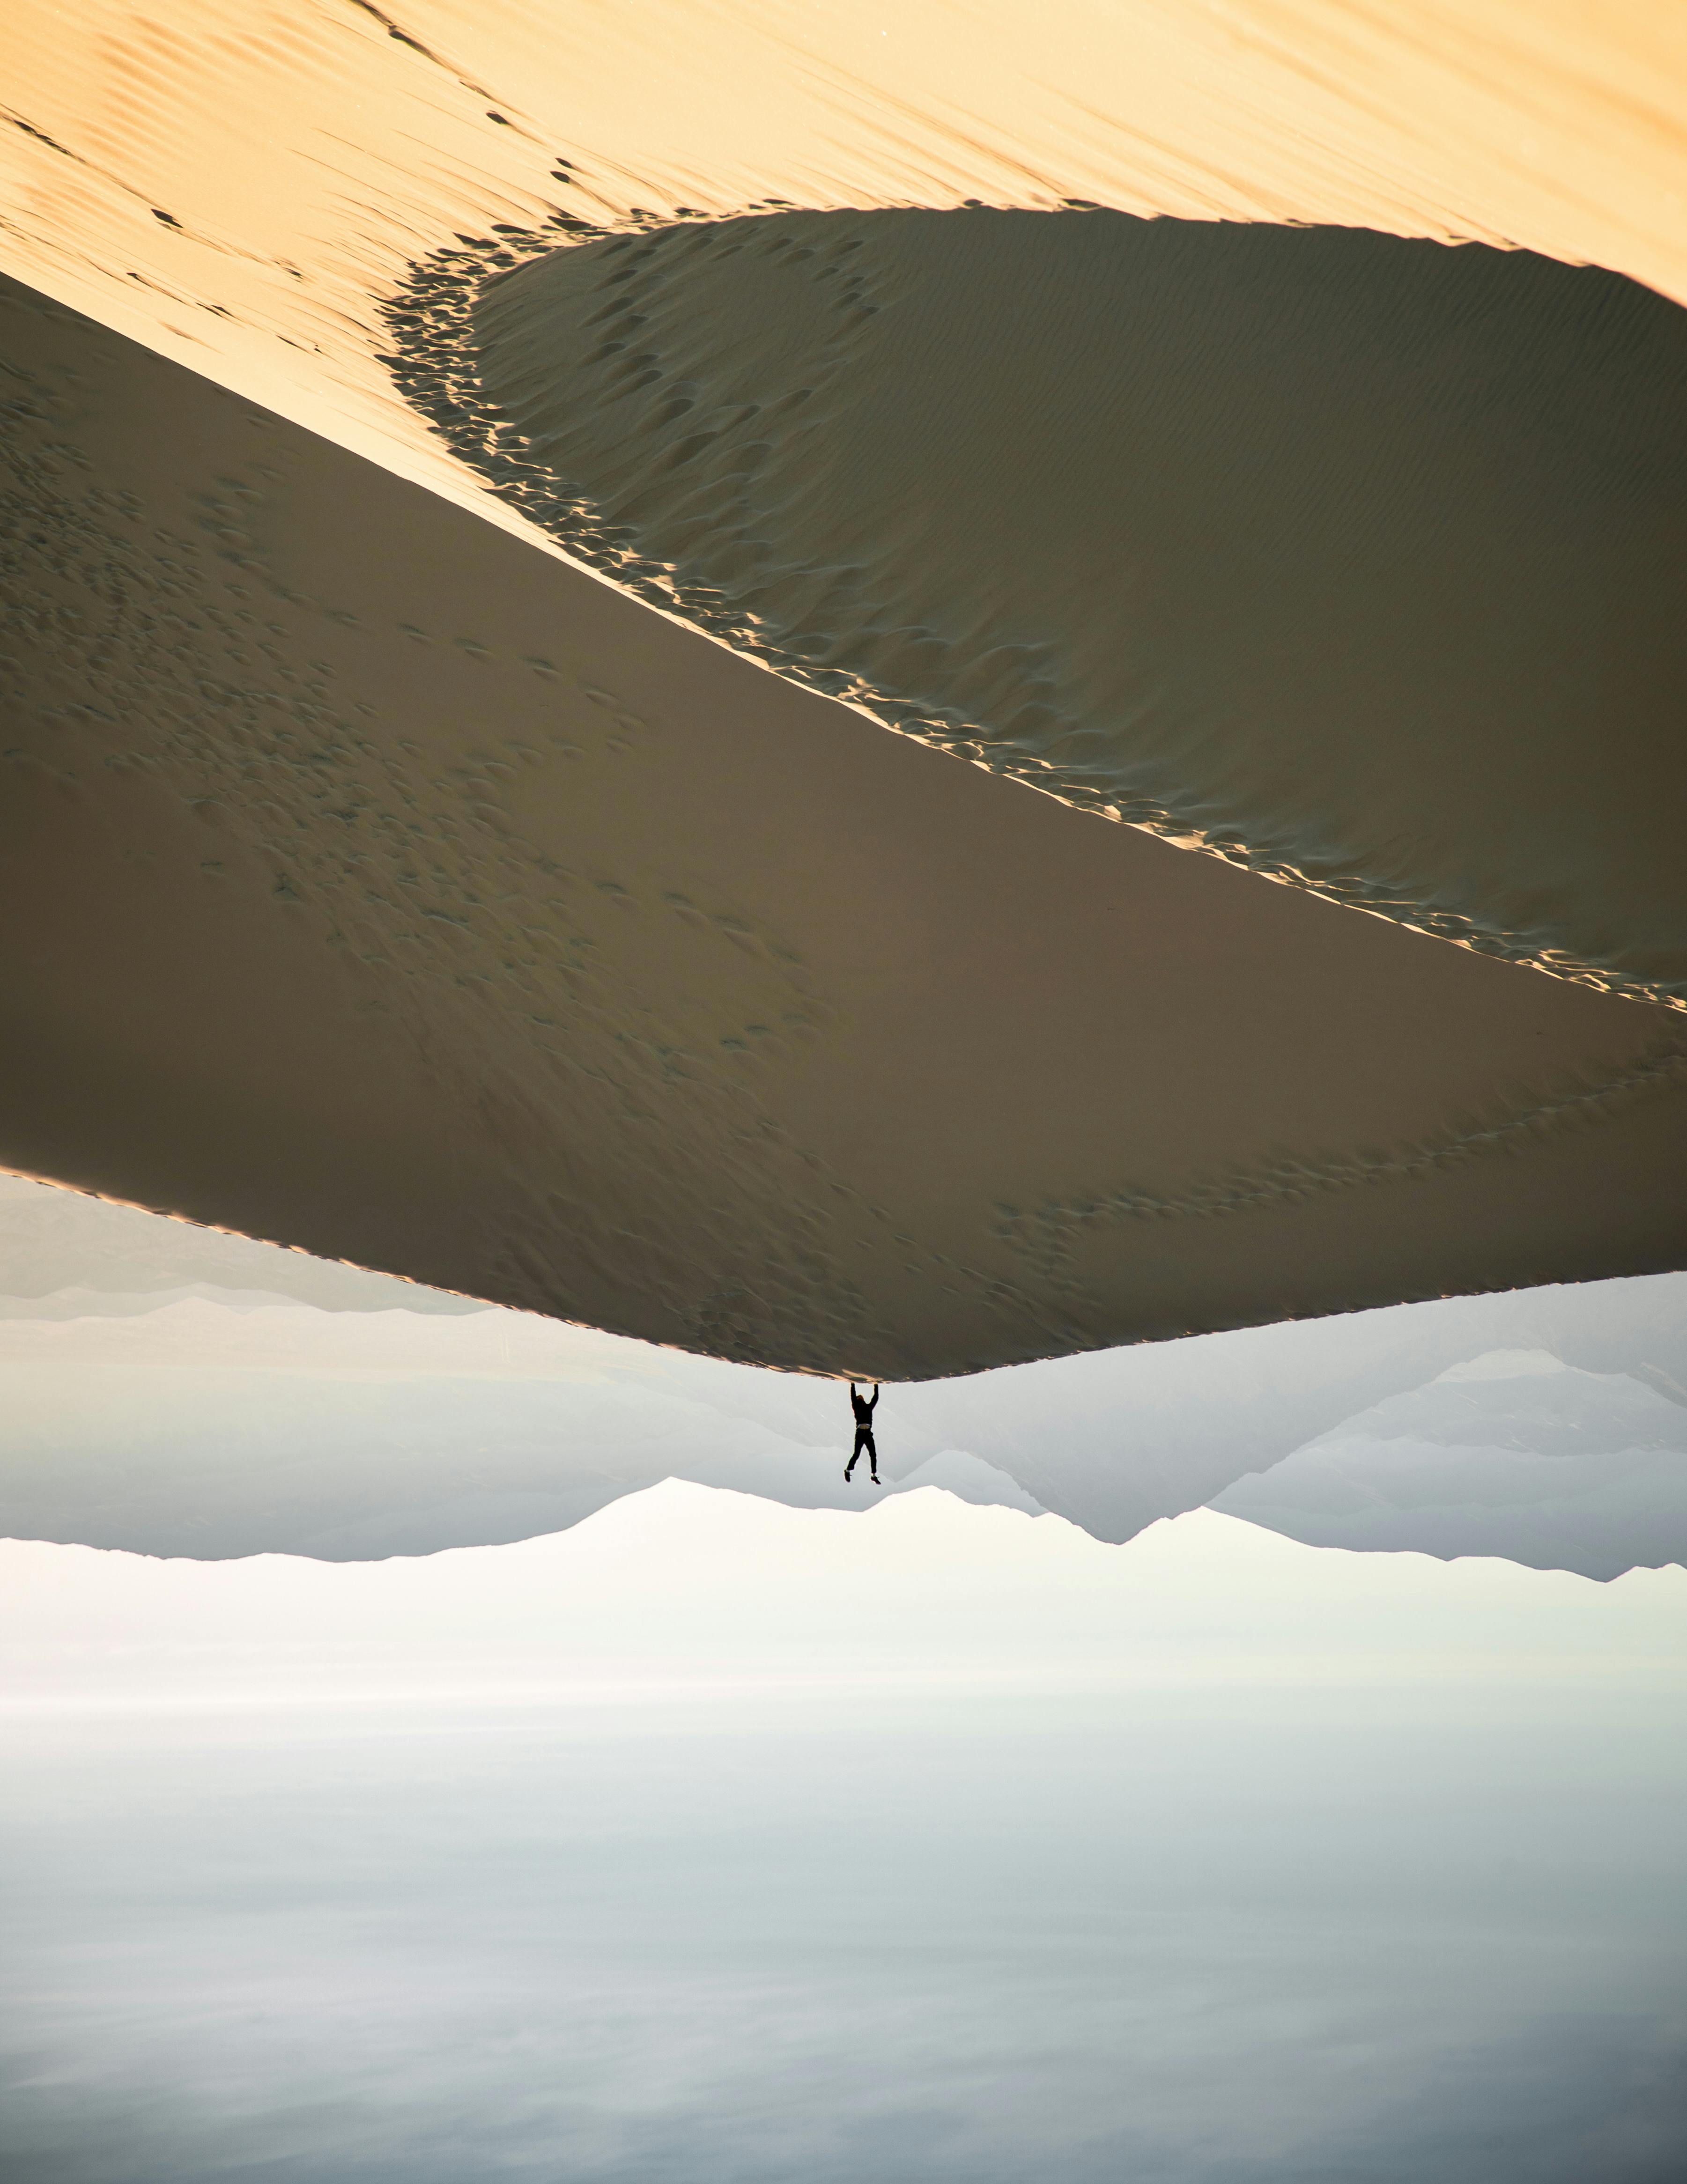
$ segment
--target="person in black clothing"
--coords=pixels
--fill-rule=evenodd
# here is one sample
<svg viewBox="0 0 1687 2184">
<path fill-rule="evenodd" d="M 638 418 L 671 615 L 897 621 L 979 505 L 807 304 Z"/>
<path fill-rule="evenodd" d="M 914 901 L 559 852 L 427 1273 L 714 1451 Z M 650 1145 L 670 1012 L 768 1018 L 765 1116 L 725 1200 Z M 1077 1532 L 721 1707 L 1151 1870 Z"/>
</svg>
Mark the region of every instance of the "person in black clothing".
<svg viewBox="0 0 1687 2184">
<path fill-rule="evenodd" d="M 870 1400 L 863 1397 L 852 1379 L 850 1384 L 852 1404 L 856 1422 L 854 1449 L 844 1474 L 846 1485 L 850 1481 L 855 1466 L 864 1450 L 869 1458 L 871 1483 L 878 1485 L 877 1456 L 873 1429 L 873 1416 L 879 1400 L 880 1390 L 875 1383 Z"/>
</svg>

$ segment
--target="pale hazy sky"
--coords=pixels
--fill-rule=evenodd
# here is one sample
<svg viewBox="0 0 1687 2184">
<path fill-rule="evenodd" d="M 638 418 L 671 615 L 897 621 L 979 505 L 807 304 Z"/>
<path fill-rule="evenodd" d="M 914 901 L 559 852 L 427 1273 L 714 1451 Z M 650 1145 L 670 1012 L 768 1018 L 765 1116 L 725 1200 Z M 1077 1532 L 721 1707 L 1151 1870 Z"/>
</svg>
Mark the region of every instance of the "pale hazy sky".
<svg viewBox="0 0 1687 2184">
<path fill-rule="evenodd" d="M 841 1677 L 940 1687 L 957 1680 L 992 1688 L 1465 1681 L 1475 1669 L 1493 1680 L 1687 1687 L 1687 1570 L 1634 1570 L 1611 1585 L 1495 1561 L 1322 1552 L 1209 1511 L 1159 1524 L 1122 1547 L 1099 1542 L 1058 1517 L 964 1506 L 928 1489 L 857 1513 L 803 1509 L 674 1480 L 618 1502 L 567 1532 L 513 1545 L 347 1565 L 275 1555 L 226 1563 L 166 1560 L 28 1541 L 0 1542 L 0 1652 L 11 1707 L 283 1694 L 566 1692 L 584 1686 L 831 1684 Z"/>
<path fill-rule="evenodd" d="M 1503 1563 L 1332 1553 L 1202 1512 L 1111 1548 L 1063 1523 L 917 1494 L 855 1517 L 673 1485 L 623 1500 L 561 1537 L 373 1565 L 167 1563 L 26 1542 L 0 1547 L 6 1764 L 0 1774 L 0 2066 L 11 2178 L 26 2184 L 433 2184 L 539 2176 L 623 2184 L 1016 2184 L 1041 2175 L 1109 2184 L 1676 2184 L 1687 2142 L 1687 1847 L 1682 1836 L 1687 1572 L 1635 1572 L 1608 1585 Z"/>
</svg>

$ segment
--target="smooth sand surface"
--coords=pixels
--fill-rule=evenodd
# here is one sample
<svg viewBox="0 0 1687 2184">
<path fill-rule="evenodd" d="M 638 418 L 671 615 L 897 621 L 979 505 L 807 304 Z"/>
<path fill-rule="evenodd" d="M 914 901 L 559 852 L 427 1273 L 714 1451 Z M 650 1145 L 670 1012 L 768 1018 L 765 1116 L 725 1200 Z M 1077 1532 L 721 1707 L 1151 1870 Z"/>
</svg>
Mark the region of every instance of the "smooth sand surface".
<svg viewBox="0 0 1687 2184">
<path fill-rule="evenodd" d="M 5 317 L 15 389 L 5 893 L 3 1157 L 9 1167 L 469 1293 L 755 1362 L 900 1377 L 1468 1290 L 1678 1266 L 1687 1166 L 1682 1017 L 1450 946 L 1062 806 L 791 686 L 583 571 L 72 315 L 14 292 Z"/>
</svg>

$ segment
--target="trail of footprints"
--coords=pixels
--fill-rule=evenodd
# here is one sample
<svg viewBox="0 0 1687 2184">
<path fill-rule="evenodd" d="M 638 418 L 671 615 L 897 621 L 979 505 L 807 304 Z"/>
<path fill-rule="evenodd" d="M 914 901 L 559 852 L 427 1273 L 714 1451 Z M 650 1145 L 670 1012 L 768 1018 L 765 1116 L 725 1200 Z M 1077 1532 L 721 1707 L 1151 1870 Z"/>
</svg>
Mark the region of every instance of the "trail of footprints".
<svg viewBox="0 0 1687 2184">
<path fill-rule="evenodd" d="M 1020 1270 L 1018 1279 L 922 1246 L 788 1132 L 773 1112 L 781 1059 L 827 1033 L 831 1013 L 807 967 L 748 916 L 553 850 L 523 829 L 524 782 L 651 756 L 662 733 L 579 666 L 539 652 L 504 658 L 478 633 L 405 622 L 366 632 L 547 694 L 541 704 L 486 702 L 448 752 L 427 749 L 352 682 L 334 653 L 360 640 L 358 614 L 289 587 L 265 552 L 266 511 L 288 487 L 288 426 L 240 408 L 250 453 L 198 488 L 187 528 L 160 525 L 138 493 L 101 474 L 75 435 L 87 393 L 76 372 L 12 365 L 6 384 L 5 595 L 0 615 L 0 673 L 10 723 L 0 762 L 73 800 L 98 775 L 135 772 L 168 783 L 204 827 L 199 870 L 213 891 L 244 864 L 222 845 L 261 858 L 277 915 L 322 916 L 322 939 L 369 974 L 362 1006 L 421 1027 L 456 1025 L 467 1053 L 494 1019 L 483 1067 L 513 1139 L 540 1170 L 558 1132 L 612 1143 L 621 1179 L 600 1206 L 538 1186 L 482 1286 L 508 1301 L 582 1317 L 579 1268 L 612 1279 L 632 1244 L 687 1339 L 714 1354 L 766 1358 L 824 1367 L 897 1354 L 859 1271 L 887 1260 L 922 1282 L 986 1301 L 1031 1354 L 1105 1342 L 1107 1315 L 1078 1271 L 1086 1244 L 1126 1223 L 1219 1217 L 1499 1152 L 1541 1130 L 1581 1127 L 1687 1080 L 1687 1058 L 1671 1047 L 1604 1085 L 1581 1087 L 1422 1145 L 1217 1177 L 1175 1195 L 1127 1186 L 1036 1207 L 980 1208 L 980 1228 Z M 464 265 L 435 276 L 446 316 L 462 309 Z M 82 323 L 14 290 L 8 306 L 69 327 Z M 678 1008 L 676 988 L 714 1006 Z"/>
<path fill-rule="evenodd" d="M 892 1233 L 891 1217 L 791 1139 L 756 1089 L 787 1053 L 824 1034 L 831 1013 L 806 965 L 746 915 L 633 881 L 575 852 L 566 861 L 523 831 L 523 778 L 650 755 L 661 731 L 568 661 L 536 654 L 505 659 L 474 632 L 394 625 L 403 641 L 556 694 L 542 706 L 484 707 L 520 717 L 514 733 L 468 727 L 446 759 L 353 686 L 331 654 L 365 630 L 356 612 L 293 588 L 265 557 L 265 510 L 288 484 L 286 426 L 243 410 L 254 451 L 193 493 L 191 526 L 161 525 L 137 493 L 104 479 L 75 435 L 87 395 L 75 370 L 35 370 L 13 361 L 5 384 L 4 604 L 0 611 L 0 676 L 13 730 L 0 760 L 76 799 L 99 777 L 133 772 L 169 784 L 205 830 L 199 872 L 212 893 L 260 858 L 277 915 L 321 916 L 323 942 L 369 974 L 360 1006 L 427 1032 L 490 1005 L 497 1024 L 483 1065 L 516 1141 L 539 1149 L 573 1119 L 584 1139 L 608 1128 L 626 1183 L 619 1214 L 539 1188 L 486 1275 L 484 1292 L 540 1309 L 580 1313 L 579 1268 L 611 1274 L 636 1242 L 656 1290 L 697 1347 L 725 1356 L 767 1357 L 829 1368 L 841 1357 L 893 1357 L 880 1313 L 850 1272 L 885 1252 L 939 1286 L 983 1295 L 1053 1344 L 1077 1334 L 1069 1310 Z M 10 309 L 76 327 L 75 317 L 13 291 Z M 507 1068 L 512 1026 L 530 1065 Z M 695 1004 L 676 1020 L 676 984 Z"/>
</svg>

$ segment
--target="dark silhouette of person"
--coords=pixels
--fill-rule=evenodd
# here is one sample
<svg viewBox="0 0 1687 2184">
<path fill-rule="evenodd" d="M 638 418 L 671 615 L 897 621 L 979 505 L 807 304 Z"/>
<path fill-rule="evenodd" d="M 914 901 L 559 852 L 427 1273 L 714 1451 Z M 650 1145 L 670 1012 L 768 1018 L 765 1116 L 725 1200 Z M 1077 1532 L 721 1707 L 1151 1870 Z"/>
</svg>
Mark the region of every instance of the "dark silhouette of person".
<svg viewBox="0 0 1687 2184">
<path fill-rule="evenodd" d="M 850 1384 L 852 1404 L 856 1424 L 854 1448 L 844 1474 L 846 1484 L 850 1482 L 854 1468 L 864 1450 L 869 1459 L 871 1484 L 880 1484 L 877 1465 L 877 1455 L 873 1428 L 873 1416 L 879 1400 L 880 1390 L 875 1383 L 870 1400 L 863 1397 L 852 1379 Z"/>
</svg>

